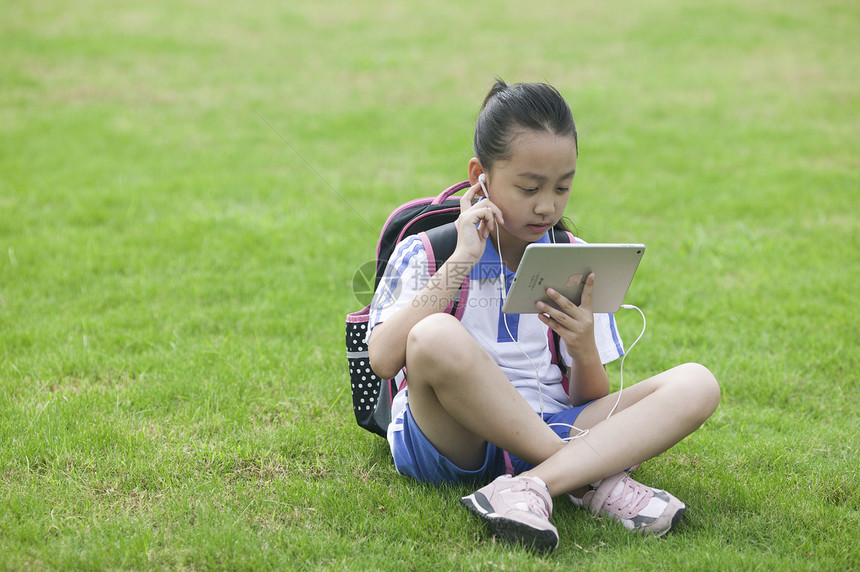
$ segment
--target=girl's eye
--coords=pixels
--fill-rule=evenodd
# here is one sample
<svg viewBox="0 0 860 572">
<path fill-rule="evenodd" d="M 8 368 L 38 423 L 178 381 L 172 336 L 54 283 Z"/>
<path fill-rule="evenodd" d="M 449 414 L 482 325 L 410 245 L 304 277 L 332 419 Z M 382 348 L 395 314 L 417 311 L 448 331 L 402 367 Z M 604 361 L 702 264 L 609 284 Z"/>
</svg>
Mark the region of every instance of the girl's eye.
<svg viewBox="0 0 860 572">
<path fill-rule="evenodd" d="M 533 193 L 538 191 L 538 188 L 530 188 L 520 187 L 521 190 L 527 193 Z"/>
<path fill-rule="evenodd" d="M 558 186 L 557 191 L 561 193 L 565 193 L 569 191 L 571 189 L 568 187 L 559 187 Z"/>
</svg>

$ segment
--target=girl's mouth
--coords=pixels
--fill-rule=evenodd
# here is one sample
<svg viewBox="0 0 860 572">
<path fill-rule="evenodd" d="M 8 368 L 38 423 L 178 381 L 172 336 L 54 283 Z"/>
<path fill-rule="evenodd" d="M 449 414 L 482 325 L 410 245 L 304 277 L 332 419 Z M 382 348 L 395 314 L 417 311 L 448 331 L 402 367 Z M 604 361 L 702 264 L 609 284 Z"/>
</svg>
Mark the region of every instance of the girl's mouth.
<svg viewBox="0 0 860 572">
<path fill-rule="evenodd" d="M 550 227 L 549 222 L 544 224 L 532 224 L 526 225 L 532 232 L 539 233 L 545 233 Z"/>
</svg>

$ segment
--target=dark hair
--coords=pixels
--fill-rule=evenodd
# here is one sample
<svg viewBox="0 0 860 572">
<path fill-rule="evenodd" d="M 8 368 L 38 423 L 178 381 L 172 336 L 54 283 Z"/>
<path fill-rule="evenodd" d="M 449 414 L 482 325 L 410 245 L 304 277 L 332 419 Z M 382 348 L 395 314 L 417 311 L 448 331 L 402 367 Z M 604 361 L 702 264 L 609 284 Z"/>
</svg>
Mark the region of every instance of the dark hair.
<svg viewBox="0 0 860 572">
<path fill-rule="evenodd" d="M 578 139 L 574 119 L 570 108 L 556 88 L 544 83 L 520 83 L 510 86 L 497 77 L 495 83 L 486 96 L 476 123 L 473 147 L 475 156 L 481 163 L 484 170 L 490 171 L 495 161 L 511 159 L 511 143 L 524 130 L 542 131 L 561 136 L 572 136 L 578 152 Z M 567 230 L 566 226 L 560 221 L 559 225 L 563 230 Z"/>
<path fill-rule="evenodd" d="M 561 136 L 572 135 L 578 148 L 576 127 L 571 110 L 559 92 L 552 86 L 542 83 L 519 83 L 509 87 L 503 80 L 498 78 L 486 97 L 476 123 L 474 141 L 474 152 L 485 170 L 490 170 L 494 161 L 509 159 L 511 155 L 510 144 L 522 130 L 544 131 Z"/>
</svg>

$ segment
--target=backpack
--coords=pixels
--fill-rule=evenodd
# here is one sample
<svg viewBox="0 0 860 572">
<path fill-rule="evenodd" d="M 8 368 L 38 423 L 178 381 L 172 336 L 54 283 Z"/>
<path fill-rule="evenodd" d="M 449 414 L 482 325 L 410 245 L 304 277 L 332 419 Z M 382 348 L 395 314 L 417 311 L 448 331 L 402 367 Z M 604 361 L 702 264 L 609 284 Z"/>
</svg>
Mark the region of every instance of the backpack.
<svg viewBox="0 0 860 572">
<path fill-rule="evenodd" d="M 420 236 L 430 260 L 435 263 L 435 273 L 453 253 L 457 242 L 457 230 L 454 224 L 460 214 L 460 200 L 454 194 L 470 187 L 469 181 L 463 181 L 448 188 L 435 197 L 424 197 L 407 202 L 395 209 L 389 216 L 382 228 L 377 245 L 374 284 L 374 291 L 383 277 L 390 257 L 399 243 L 406 238 L 416 234 Z M 394 378 L 385 380 L 377 376 L 370 366 L 366 339 L 370 308 L 369 304 L 360 310 L 346 316 L 346 351 L 353 401 L 353 409 L 357 423 L 360 427 L 384 437 L 391 420 L 391 404 L 394 397 L 406 384 L 405 368 Z M 445 311 L 460 319 L 465 308 L 465 298 L 468 294 L 468 276 L 460 289 L 460 293 Z M 549 334 L 553 356 L 553 363 L 560 364 L 560 339 L 550 329 Z M 553 241 L 559 243 L 575 242 L 571 233 L 553 228 L 551 232 Z"/>
</svg>

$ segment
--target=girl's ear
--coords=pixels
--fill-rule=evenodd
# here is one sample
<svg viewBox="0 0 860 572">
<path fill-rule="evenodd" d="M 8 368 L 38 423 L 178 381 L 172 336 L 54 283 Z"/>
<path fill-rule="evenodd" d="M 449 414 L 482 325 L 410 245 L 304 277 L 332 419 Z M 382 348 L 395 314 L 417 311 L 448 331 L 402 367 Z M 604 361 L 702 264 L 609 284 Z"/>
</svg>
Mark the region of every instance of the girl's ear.
<svg viewBox="0 0 860 572">
<path fill-rule="evenodd" d="M 478 184 L 478 178 L 481 174 L 485 172 L 481 164 L 480 160 L 475 157 L 469 160 L 468 169 L 468 176 L 470 184 L 474 186 L 474 185 Z"/>
</svg>

